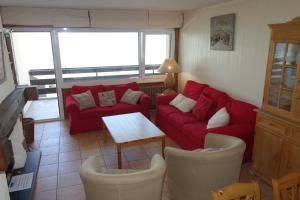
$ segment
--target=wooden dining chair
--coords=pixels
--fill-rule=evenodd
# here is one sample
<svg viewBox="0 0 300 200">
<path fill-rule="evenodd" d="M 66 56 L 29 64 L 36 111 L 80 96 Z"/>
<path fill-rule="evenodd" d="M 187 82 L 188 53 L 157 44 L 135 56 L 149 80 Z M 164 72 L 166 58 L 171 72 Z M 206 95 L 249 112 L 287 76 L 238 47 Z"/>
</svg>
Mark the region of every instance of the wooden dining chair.
<svg viewBox="0 0 300 200">
<path fill-rule="evenodd" d="M 260 188 L 258 183 L 254 182 L 250 183 L 239 183 L 233 184 L 222 189 L 222 190 L 215 192 L 213 190 L 212 194 L 213 200 L 261 200 L 260 192 Z"/>
<path fill-rule="evenodd" d="M 274 200 L 299 200 L 300 198 L 300 173 L 291 173 L 287 175 L 282 177 L 277 180 L 273 179 L 272 182 L 273 190 Z"/>
</svg>

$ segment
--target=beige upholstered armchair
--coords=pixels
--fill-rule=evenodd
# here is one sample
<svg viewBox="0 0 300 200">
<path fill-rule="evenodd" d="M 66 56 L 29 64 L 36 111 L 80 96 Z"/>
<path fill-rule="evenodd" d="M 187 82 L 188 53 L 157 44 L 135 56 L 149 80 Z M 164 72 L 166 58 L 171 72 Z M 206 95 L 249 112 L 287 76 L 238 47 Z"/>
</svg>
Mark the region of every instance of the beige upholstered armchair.
<svg viewBox="0 0 300 200">
<path fill-rule="evenodd" d="M 229 136 L 214 134 L 207 134 L 204 147 L 207 148 L 214 148 L 204 152 L 199 150 L 193 151 L 189 151 L 168 147 L 165 150 L 166 162 L 167 160 L 168 182 L 169 194 L 170 200 L 211 200 L 211 191 L 220 189 L 227 185 L 233 184 L 239 180 L 241 166 L 246 145 L 241 139 Z"/>
<path fill-rule="evenodd" d="M 151 165 L 150 169 L 144 170 L 116 169 L 101 169 L 95 157 L 89 157 L 82 165 L 80 171 L 80 176 L 82 180 L 84 187 L 86 195 L 86 200 L 160 200 L 161 198 L 165 172 L 166 170 L 166 164 L 163 158 L 159 155 L 154 155 L 151 161 Z"/>
</svg>

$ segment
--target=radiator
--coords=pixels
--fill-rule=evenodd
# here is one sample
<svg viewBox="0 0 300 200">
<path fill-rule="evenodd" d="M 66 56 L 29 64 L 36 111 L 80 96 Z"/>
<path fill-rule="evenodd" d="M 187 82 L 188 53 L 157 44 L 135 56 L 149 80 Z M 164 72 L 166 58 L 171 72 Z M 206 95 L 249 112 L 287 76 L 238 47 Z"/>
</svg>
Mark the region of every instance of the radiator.
<svg viewBox="0 0 300 200">
<path fill-rule="evenodd" d="M 140 88 L 142 91 L 149 95 L 151 99 L 151 103 L 150 107 L 153 109 L 155 108 L 156 102 L 155 104 L 156 97 L 158 93 L 162 93 L 165 89 L 165 87 L 161 85 L 157 85 L 159 86 L 145 86 Z"/>
</svg>

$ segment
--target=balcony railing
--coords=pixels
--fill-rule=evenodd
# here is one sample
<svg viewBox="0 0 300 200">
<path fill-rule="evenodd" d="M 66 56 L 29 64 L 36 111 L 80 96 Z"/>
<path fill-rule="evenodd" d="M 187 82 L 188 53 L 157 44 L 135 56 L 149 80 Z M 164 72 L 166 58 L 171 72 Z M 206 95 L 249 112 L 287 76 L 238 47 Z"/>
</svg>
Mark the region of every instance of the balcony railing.
<svg viewBox="0 0 300 200">
<path fill-rule="evenodd" d="M 74 82 L 80 81 L 99 80 L 120 79 L 138 77 L 139 75 L 139 66 L 106 66 L 104 67 L 95 67 L 73 68 L 63 68 L 62 70 L 63 82 Z M 53 94 L 57 92 L 56 86 L 56 82 L 54 69 L 33 69 L 29 71 L 30 85 L 34 85 L 38 87 L 39 93 L 40 95 Z M 158 69 L 158 65 L 145 66 L 145 76 L 151 75 L 155 75 L 159 74 L 156 70 Z"/>
</svg>

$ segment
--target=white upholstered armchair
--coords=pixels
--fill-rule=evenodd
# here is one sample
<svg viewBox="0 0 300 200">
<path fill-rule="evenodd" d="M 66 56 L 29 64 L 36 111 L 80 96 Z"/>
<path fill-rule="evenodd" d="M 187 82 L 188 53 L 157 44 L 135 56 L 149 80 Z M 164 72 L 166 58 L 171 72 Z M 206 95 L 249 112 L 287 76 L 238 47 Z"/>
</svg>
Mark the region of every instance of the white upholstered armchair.
<svg viewBox="0 0 300 200">
<path fill-rule="evenodd" d="M 229 136 L 214 134 L 207 134 L 204 147 L 207 148 L 214 148 L 204 152 L 199 150 L 193 151 L 189 151 L 168 147 L 165 150 L 166 162 L 167 160 L 168 182 L 169 194 L 170 200 L 211 200 L 211 191 L 220 189 L 227 185 L 229 185 L 239 181 L 240 171 L 246 145 L 241 139 Z"/>
<path fill-rule="evenodd" d="M 151 161 L 151 165 L 150 169 L 144 170 L 116 169 L 101 169 L 98 162 L 95 157 L 89 157 L 82 165 L 80 171 L 80 176 L 82 180 L 84 187 L 86 195 L 86 200 L 160 200 L 161 198 L 165 172 L 166 170 L 166 164 L 163 158 L 159 155 L 154 155 Z"/>
</svg>

